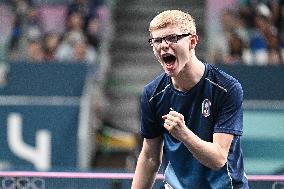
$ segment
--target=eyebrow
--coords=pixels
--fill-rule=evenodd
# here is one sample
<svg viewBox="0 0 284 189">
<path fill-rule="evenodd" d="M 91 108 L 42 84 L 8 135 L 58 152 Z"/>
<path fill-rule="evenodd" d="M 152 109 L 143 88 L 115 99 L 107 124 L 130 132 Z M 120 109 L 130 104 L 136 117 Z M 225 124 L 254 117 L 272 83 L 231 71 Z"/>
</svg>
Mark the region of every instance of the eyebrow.
<svg viewBox="0 0 284 189">
<path fill-rule="evenodd" d="M 167 35 L 158 37 L 151 37 L 155 39 L 156 38 L 163 38 L 169 36 L 176 35 L 180 35 L 178 34 L 175 33 Z"/>
</svg>

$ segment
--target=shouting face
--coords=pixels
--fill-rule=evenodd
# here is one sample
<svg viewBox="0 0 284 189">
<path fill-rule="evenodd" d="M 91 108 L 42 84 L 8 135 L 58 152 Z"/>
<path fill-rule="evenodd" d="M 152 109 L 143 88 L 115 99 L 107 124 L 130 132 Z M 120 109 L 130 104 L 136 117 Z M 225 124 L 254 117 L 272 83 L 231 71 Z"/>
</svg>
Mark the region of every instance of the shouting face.
<svg viewBox="0 0 284 189">
<path fill-rule="evenodd" d="M 169 76 L 174 77 L 178 76 L 188 65 L 190 61 L 192 54 L 191 48 L 192 50 L 195 45 L 192 41 L 192 34 L 188 33 L 182 33 L 178 28 L 172 25 L 164 28 L 157 29 L 151 32 L 152 36 L 150 42 L 153 48 L 154 53 L 156 57 L 162 66 L 164 70 Z"/>
</svg>

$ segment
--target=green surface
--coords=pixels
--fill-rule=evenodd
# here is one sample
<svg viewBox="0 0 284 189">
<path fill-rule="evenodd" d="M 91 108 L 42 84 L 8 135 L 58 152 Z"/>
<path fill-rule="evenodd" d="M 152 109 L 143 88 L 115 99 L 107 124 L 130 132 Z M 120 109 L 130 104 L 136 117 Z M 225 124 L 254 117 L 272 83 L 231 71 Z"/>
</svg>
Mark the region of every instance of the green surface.
<svg viewBox="0 0 284 189">
<path fill-rule="evenodd" d="M 284 110 L 244 110 L 244 133 L 242 141 L 242 145 L 244 153 L 245 167 L 247 174 L 275 174 L 284 169 Z"/>
</svg>

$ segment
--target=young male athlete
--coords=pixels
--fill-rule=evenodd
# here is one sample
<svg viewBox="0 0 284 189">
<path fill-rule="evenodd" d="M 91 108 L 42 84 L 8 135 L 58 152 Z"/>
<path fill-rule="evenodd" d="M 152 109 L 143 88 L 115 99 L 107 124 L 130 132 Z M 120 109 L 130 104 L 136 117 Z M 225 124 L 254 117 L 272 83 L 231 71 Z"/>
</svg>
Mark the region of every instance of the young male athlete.
<svg viewBox="0 0 284 189">
<path fill-rule="evenodd" d="M 243 113 L 242 109 L 243 93 L 240 83 L 232 77 L 212 66 L 199 60 L 195 54 L 195 48 L 198 42 L 196 31 L 195 21 L 190 14 L 177 10 L 168 10 L 157 15 L 150 23 L 149 29 L 151 37 L 149 41 L 155 55 L 165 72 L 145 86 L 141 100 L 142 120 L 141 133 L 144 139 L 142 149 L 138 159 L 137 165 L 131 189 L 150 189 L 155 181 L 155 177 L 161 163 L 163 152 L 167 160 L 167 166 L 165 172 L 165 179 L 163 188 L 186 189 L 227 189 L 248 188 L 248 182 L 244 170 L 243 157 L 240 142 L 243 124 Z"/>
</svg>

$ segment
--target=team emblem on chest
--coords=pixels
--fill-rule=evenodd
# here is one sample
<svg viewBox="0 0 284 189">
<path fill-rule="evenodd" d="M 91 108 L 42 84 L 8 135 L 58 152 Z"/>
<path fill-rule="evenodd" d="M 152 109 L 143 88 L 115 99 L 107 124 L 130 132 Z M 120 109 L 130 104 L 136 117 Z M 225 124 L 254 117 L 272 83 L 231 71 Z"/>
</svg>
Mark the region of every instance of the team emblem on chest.
<svg viewBox="0 0 284 189">
<path fill-rule="evenodd" d="M 202 102 L 202 114 L 205 118 L 206 117 L 210 116 L 210 108 L 211 104 L 210 100 L 206 99 Z"/>
</svg>

